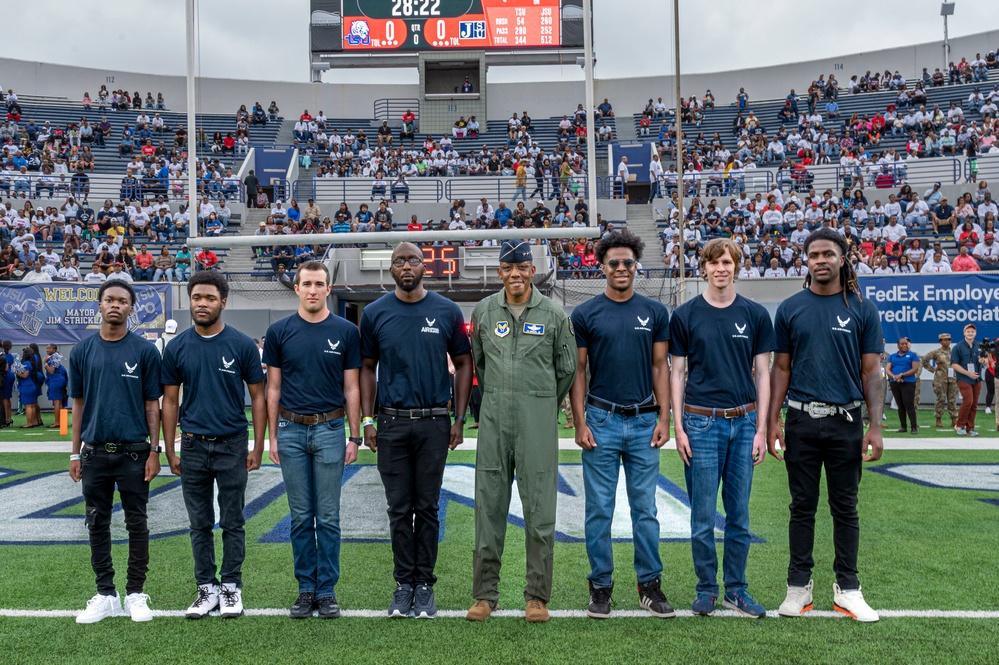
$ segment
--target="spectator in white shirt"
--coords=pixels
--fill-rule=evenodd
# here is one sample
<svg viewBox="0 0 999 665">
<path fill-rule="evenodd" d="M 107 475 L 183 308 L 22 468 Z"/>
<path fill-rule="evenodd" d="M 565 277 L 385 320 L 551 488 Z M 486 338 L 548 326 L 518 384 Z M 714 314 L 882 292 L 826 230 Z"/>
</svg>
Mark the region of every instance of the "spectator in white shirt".
<svg viewBox="0 0 999 665">
<path fill-rule="evenodd" d="M 985 233 L 983 241 L 977 244 L 971 254 L 978 263 L 981 270 L 985 271 L 997 270 L 999 267 L 999 246 L 994 242 L 994 233 Z"/>
<path fill-rule="evenodd" d="M 933 273 L 948 273 L 952 272 L 950 264 L 944 257 L 942 251 L 936 250 L 933 255 L 933 259 L 924 263 L 920 271 L 922 273 L 930 274 Z"/>
</svg>

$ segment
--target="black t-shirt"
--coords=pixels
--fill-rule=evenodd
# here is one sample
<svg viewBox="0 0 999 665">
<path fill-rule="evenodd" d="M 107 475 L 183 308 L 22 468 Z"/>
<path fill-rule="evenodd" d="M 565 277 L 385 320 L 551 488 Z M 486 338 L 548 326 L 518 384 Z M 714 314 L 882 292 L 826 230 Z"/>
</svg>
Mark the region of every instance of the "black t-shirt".
<svg viewBox="0 0 999 665">
<path fill-rule="evenodd" d="M 356 327 L 344 319 L 332 313 L 322 322 L 309 323 L 297 313 L 273 323 L 267 330 L 263 358 L 264 365 L 281 370 L 281 389 L 280 406 L 295 413 L 304 414 L 326 413 L 345 406 L 344 387 L 344 371 L 361 367 L 359 335 Z"/>
<path fill-rule="evenodd" d="M 451 396 L 449 375 L 446 353 L 454 357 L 471 353 L 470 342 L 465 330 L 463 317 L 459 305 L 431 291 L 420 302 L 408 303 L 399 300 L 393 291 L 364 308 L 360 324 L 361 357 L 378 359 L 378 405 L 391 408 L 425 408 L 446 406 Z"/>
<path fill-rule="evenodd" d="M 861 300 L 853 294 L 847 294 L 848 306 L 844 301 L 842 293 L 828 296 L 815 295 L 811 290 L 804 290 L 781 302 L 775 315 L 776 353 L 790 353 L 791 373 L 788 398 L 804 402 L 815 401 L 840 405 L 864 399 L 861 372 L 861 359 L 864 354 L 881 354 L 884 346 L 880 318 L 876 306 L 869 300 Z"/>
<path fill-rule="evenodd" d="M 758 396 L 753 376 L 754 359 L 758 354 L 771 352 L 776 344 L 773 326 L 768 312 L 764 307 L 738 294 L 733 304 L 723 308 L 714 307 L 700 295 L 674 310 L 670 323 L 671 355 L 685 358 L 688 375 L 684 399 L 686 404 L 708 408 L 732 408 L 755 402 Z"/>
<path fill-rule="evenodd" d="M 85 399 L 81 426 L 81 439 L 87 444 L 101 444 L 111 442 L 139 442 L 148 440 L 149 434 L 145 418 L 145 401 L 156 400 L 162 395 L 160 380 L 160 357 L 154 345 L 134 334 L 128 333 L 120 340 L 112 342 L 102 339 L 98 332 L 76 346 L 70 354 L 69 397 Z"/>
<path fill-rule="evenodd" d="M 182 432 L 209 436 L 228 436 L 244 432 L 247 427 L 244 405 L 244 384 L 262 383 L 264 379 L 258 350 L 252 339 L 229 325 L 210 339 L 198 335 L 193 327 L 182 332 L 166 346 L 162 359 L 161 380 L 164 385 L 184 385 L 184 393 L 179 420 Z"/>
<path fill-rule="evenodd" d="M 375 222 L 379 224 L 392 223 L 392 214 L 386 210 L 385 211 L 379 210 L 374 213 L 373 217 Z"/>
<path fill-rule="evenodd" d="M 644 403 L 653 393 L 653 343 L 669 340 L 669 312 L 663 304 L 638 294 L 623 302 L 612 301 L 603 293 L 575 308 L 571 316 L 577 347 L 586 348 L 590 374 L 589 393 L 601 399 L 623 405 Z"/>
</svg>

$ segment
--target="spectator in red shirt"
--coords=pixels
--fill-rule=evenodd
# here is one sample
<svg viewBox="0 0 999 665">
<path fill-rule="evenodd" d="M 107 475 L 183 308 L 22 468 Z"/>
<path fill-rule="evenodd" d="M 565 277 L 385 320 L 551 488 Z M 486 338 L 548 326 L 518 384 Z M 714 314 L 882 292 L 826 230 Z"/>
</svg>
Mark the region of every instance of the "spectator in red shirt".
<svg viewBox="0 0 999 665">
<path fill-rule="evenodd" d="M 300 120 L 306 122 L 310 122 L 313 118 L 309 113 L 307 109 L 305 109 L 303 113 L 300 117 Z"/>
<path fill-rule="evenodd" d="M 407 231 L 423 231 L 424 227 L 418 220 L 415 214 L 411 216 L 411 220 L 407 226 Z"/>
<path fill-rule="evenodd" d="M 196 259 L 200 268 L 204 270 L 214 270 L 219 262 L 218 256 L 209 248 L 204 248 L 197 254 Z"/>
<path fill-rule="evenodd" d="M 154 275 L 155 257 L 147 251 L 147 246 L 144 244 L 140 246 L 140 250 L 133 259 L 133 277 L 135 281 L 151 281 Z"/>
<path fill-rule="evenodd" d="M 951 267 L 953 272 L 970 272 L 981 271 L 978 263 L 968 252 L 968 245 L 962 244 L 959 250 L 959 255 L 952 260 Z"/>
</svg>

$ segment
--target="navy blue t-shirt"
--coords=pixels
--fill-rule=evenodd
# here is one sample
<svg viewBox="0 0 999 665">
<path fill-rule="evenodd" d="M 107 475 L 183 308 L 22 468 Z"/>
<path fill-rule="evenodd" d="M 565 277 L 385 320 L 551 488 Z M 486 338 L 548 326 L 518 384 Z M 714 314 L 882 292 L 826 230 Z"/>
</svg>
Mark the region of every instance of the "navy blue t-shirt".
<svg viewBox="0 0 999 665">
<path fill-rule="evenodd" d="M 918 355 L 910 350 L 904 354 L 894 353 L 889 356 L 888 361 L 890 369 L 895 376 L 900 375 L 911 370 L 913 362 L 919 363 Z M 917 375 L 903 376 L 903 382 L 910 383 L 915 383 Z"/>
<path fill-rule="evenodd" d="M 646 402 L 653 394 L 653 343 L 669 341 L 669 312 L 663 304 L 636 293 L 626 302 L 615 302 L 602 293 L 575 308 L 571 316 L 577 347 L 587 349 L 587 357 L 590 373 L 589 395 L 620 405 L 632 405 Z"/>
<path fill-rule="evenodd" d="M 471 353 L 470 341 L 464 327 L 464 321 L 459 305 L 429 290 L 421 301 L 414 303 L 403 302 L 392 292 L 365 307 L 360 321 L 361 356 L 378 360 L 378 405 L 390 408 L 425 408 L 446 406 L 451 396 L 449 375 L 446 353 L 453 357 Z"/>
<path fill-rule="evenodd" d="M 879 314 L 871 300 L 860 300 L 856 295 L 848 294 L 849 309 L 844 301 L 842 292 L 828 296 L 820 296 L 806 289 L 783 301 L 778 307 L 775 319 L 776 353 L 790 353 L 791 375 L 788 393 L 789 399 L 805 402 L 818 402 L 841 405 L 864 399 L 861 371 L 863 354 L 881 354 L 883 350 L 883 338 Z"/>
<path fill-rule="evenodd" d="M 344 407 L 344 371 L 359 368 L 361 364 L 358 330 L 352 323 L 332 313 L 322 322 L 309 323 L 297 313 L 273 323 L 267 330 L 263 358 L 263 364 L 282 370 L 280 407 L 299 414 L 325 413 Z"/>
<path fill-rule="evenodd" d="M 163 385 L 184 385 L 184 391 L 179 420 L 182 432 L 207 436 L 229 436 L 243 432 L 248 428 L 244 406 L 244 384 L 262 383 L 264 379 L 258 350 L 252 339 L 230 326 L 225 326 L 221 332 L 210 338 L 201 337 L 192 327 L 179 334 L 165 348 L 162 361 L 161 376 Z"/>
<path fill-rule="evenodd" d="M 120 340 L 112 342 L 102 339 L 98 332 L 73 348 L 70 357 L 70 378 L 69 397 L 85 399 L 81 426 L 82 442 L 92 444 L 101 444 L 111 442 L 139 442 L 148 440 L 149 434 L 145 418 L 145 401 L 157 400 L 162 394 L 160 379 L 160 356 L 153 344 L 132 333 L 127 334 Z"/>
<path fill-rule="evenodd" d="M 714 307 L 700 295 L 675 309 L 670 322 L 671 355 L 686 358 L 687 378 L 684 396 L 685 404 L 709 408 L 732 408 L 756 402 L 757 392 L 753 376 L 754 356 L 772 351 L 776 344 L 772 322 L 766 308 L 738 294 L 734 302 L 723 308 Z"/>
</svg>

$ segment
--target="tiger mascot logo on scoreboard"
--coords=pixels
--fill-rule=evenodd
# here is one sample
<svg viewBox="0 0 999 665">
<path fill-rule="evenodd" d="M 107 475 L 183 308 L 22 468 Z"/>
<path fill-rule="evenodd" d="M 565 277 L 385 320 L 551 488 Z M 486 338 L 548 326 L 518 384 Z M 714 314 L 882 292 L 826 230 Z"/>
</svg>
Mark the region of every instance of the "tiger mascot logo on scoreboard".
<svg viewBox="0 0 999 665">
<path fill-rule="evenodd" d="M 349 34 L 343 38 L 350 46 L 370 45 L 370 28 L 366 20 L 352 20 Z"/>
</svg>

